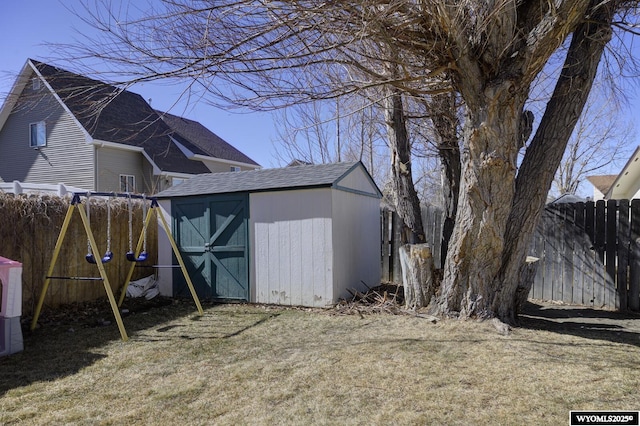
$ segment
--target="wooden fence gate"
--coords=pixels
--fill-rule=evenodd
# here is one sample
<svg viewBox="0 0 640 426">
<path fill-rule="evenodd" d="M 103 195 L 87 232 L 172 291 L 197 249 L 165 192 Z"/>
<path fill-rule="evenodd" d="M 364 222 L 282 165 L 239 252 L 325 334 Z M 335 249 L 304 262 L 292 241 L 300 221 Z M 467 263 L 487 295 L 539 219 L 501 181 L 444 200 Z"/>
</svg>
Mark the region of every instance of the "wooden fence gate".
<svg viewBox="0 0 640 426">
<path fill-rule="evenodd" d="M 614 200 L 580 203 L 550 204 L 545 208 L 533 239 L 529 255 L 540 258 L 535 279 L 529 297 L 539 299 L 610 309 L 640 311 L 640 199 L 631 200 Z M 381 210 L 382 237 L 382 264 L 383 280 L 401 282 L 401 274 L 397 252 L 400 244 L 400 223 L 397 215 L 388 210 Z M 432 206 L 423 206 L 422 215 L 427 241 L 433 248 L 436 267 L 442 267 L 440 256 L 440 246 L 443 218 L 442 210 Z"/>
</svg>

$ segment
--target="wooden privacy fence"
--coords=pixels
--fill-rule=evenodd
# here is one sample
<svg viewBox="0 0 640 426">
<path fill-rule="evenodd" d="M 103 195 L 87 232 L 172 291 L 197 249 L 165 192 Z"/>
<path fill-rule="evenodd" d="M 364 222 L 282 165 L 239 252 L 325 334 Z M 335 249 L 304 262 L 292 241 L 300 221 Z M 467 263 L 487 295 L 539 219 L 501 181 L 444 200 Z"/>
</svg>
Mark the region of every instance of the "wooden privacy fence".
<svg viewBox="0 0 640 426">
<path fill-rule="evenodd" d="M 536 277 L 530 294 L 532 298 L 557 301 L 601 308 L 639 311 L 640 304 L 640 199 L 631 200 L 611 200 L 598 202 L 550 204 L 545 208 L 531 247 L 531 255 L 540 258 Z"/>
<path fill-rule="evenodd" d="M 640 199 L 634 200 L 615 200 L 568 204 L 550 204 L 546 206 L 535 233 L 529 254 L 540 259 L 529 298 L 540 299 L 610 309 L 640 311 Z M 397 252 L 400 244 L 400 221 L 396 214 L 387 209 L 381 209 L 382 242 L 382 264 L 383 280 L 401 282 L 400 266 Z M 433 206 L 423 206 L 422 215 L 427 241 L 433 248 L 436 268 L 443 266 L 440 251 L 443 217 L 443 211 Z"/>
<path fill-rule="evenodd" d="M 392 282 L 401 282 L 401 270 L 399 256 L 399 248 L 401 244 L 401 224 L 399 216 L 389 208 L 381 208 L 381 226 L 382 280 Z M 442 268 L 441 249 L 442 230 L 444 219 L 444 212 L 441 208 L 427 205 L 421 205 L 421 215 L 426 238 L 426 242 L 432 249 L 435 267 Z"/>
<path fill-rule="evenodd" d="M 39 297 L 64 217 L 69 207 L 70 198 L 45 195 L 19 195 L 0 193 L 0 256 L 23 262 L 23 314 L 31 314 Z M 80 217 L 77 213 L 72 219 L 59 256 L 53 275 L 72 277 L 100 277 L 97 266 L 86 261 L 87 239 Z M 124 257 L 129 248 L 128 222 L 129 218 L 127 199 L 111 199 L 111 249 L 114 254 L 113 260 L 104 266 L 114 292 L 118 291 L 124 282 L 130 264 Z M 45 306 L 51 306 L 97 299 L 104 296 L 105 292 L 101 281 L 79 281 L 53 280 L 45 298 Z M 107 221 L 106 199 L 92 198 L 90 214 L 91 227 L 100 250 L 106 250 Z M 147 231 L 147 250 L 149 254 L 149 265 L 157 263 L 157 225 L 154 217 Z M 135 247 L 142 228 L 142 202 L 133 200 L 133 243 Z M 133 280 L 152 274 L 154 269 L 136 268 Z M 105 253 L 96 253 L 99 257 Z"/>
</svg>

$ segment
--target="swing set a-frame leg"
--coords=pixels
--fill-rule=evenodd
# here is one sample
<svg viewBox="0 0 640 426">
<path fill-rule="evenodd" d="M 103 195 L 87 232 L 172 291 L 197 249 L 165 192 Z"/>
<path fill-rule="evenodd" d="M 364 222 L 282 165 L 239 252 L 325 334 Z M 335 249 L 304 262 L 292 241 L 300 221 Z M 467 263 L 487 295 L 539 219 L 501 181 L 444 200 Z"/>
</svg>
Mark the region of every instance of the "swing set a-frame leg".
<svg viewBox="0 0 640 426">
<path fill-rule="evenodd" d="M 171 245 L 174 254 L 179 264 L 188 287 L 198 310 L 199 315 L 203 315 L 204 312 L 196 292 L 176 243 L 172 236 L 170 229 L 162 213 L 158 207 L 154 207 L 152 206 L 147 213 L 144 226 L 149 226 L 151 215 L 155 212 L 157 221 L 158 219 L 162 225 Z M 120 295 L 118 306 L 121 306 L 124 300 L 128 286 L 134 271 L 135 263 L 132 262 Z M 136 257 L 138 256 L 142 247 L 144 235 L 141 232 L 136 248 L 135 253 Z"/>
<path fill-rule="evenodd" d="M 116 303 L 110 283 L 100 256 L 96 256 L 95 258 L 103 283 L 107 296 L 115 318 L 123 341 L 128 341 L 128 336 L 121 317 L 117 303 Z M 82 208 L 78 208 L 84 227 L 90 242 L 93 253 L 98 253 L 99 251 L 98 247 L 90 227 L 86 214 Z"/>
<path fill-rule="evenodd" d="M 30 328 L 31 331 L 35 330 L 48 288 L 50 284 L 52 274 L 55 266 L 67 231 L 72 218 L 75 205 L 71 204 L 68 209 L 55 245 L 52 258 L 49 267 L 41 292 L 38 302 L 36 306 Z"/>
<path fill-rule="evenodd" d="M 98 253 L 98 248 L 87 218 L 86 214 L 79 204 L 71 204 L 64 219 L 62 227 L 55 246 L 52 258 L 36 308 L 34 314 L 31 325 L 31 330 L 35 329 L 50 283 L 52 274 L 55 266 L 75 208 L 77 208 L 82 220 L 84 228 L 90 243 L 93 253 Z M 102 260 L 100 256 L 96 256 L 96 263 L 98 267 L 104 287 L 121 335 L 123 341 L 127 341 L 128 337 L 113 294 Z"/>
</svg>

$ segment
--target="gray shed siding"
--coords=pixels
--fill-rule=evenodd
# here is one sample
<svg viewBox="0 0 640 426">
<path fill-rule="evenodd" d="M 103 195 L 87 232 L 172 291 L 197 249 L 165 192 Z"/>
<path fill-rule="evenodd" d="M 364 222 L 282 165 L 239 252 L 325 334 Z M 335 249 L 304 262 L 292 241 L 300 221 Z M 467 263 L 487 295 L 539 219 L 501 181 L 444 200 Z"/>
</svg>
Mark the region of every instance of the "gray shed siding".
<svg viewBox="0 0 640 426">
<path fill-rule="evenodd" d="M 254 292 L 254 302 L 287 305 L 295 305 L 323 307 L 333 303 L 333 288 L 334 246 L 332 242 L 332 205 L 330 188 L 318 188 L 320 189 L 257 193 L 250 194 L 250 244 L 252 256 L 250 258 L 252 288 Z"/>
<path fill-rule="evenodd" d="M 368 196 L 341 190 L 333 190 L 332 195 L 332 213 L 333 221 L 332 236 L 334 261 L 333 276 L 333 300 L 350 297 L 347 289 L 358 289 L 366 292 L 366 286 L 371 287 L 377 286 L 381 279 L 381 263 L 377 261 L 380 257 L 381 230 L 380 225 L 380 200 L 375 196 Z M 359 186 L 355 189 L 371 193 L 371 187 Z"/>
<path fill-rule="evenodd" d="M 95 190 L 94 170 L 94 147 L 86 142 L 85 135 L 72 116 L 65 111 L 55 98 L 42 84 L 38 93 L 31 90 L 31 84 L 27 84 L 12 114 L 10 114 L 0 132 L 0 180 L 7 182 L 17 180 L 22 182 L 56 184 L 61 182 L 66 185 Z M 29 146 L 29 124 L 45 120 L 47 145 L 36 150 Z"/>
</svg>

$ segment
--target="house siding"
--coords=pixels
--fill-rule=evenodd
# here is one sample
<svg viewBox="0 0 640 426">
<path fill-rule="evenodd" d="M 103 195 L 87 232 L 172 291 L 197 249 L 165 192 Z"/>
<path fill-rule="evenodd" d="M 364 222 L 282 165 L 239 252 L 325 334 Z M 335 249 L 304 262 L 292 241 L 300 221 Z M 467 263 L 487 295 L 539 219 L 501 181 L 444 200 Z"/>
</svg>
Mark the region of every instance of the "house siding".
<svg viewBox="0 0 640 426">
<path fill-rule="evenodd" d="M 149 188 L 151 185 L 150 178 L 145 172 L 143 163 L 147 162 L 142 153 L 134 151 L 119 149 L 111 147 L 100 147 L 96 148 L 98 176 L 98 191 L 120 191 L 120 175 L 131 175 L 135 176 L 135 192 L 143 193 L 150 193 Z"/>
<path fill-rule="evenodd" d="M 53 184 L 62 183 L 67 185 L 91 190 L 95 190 L 94 169 L 94 147 L 86 142 L 85 134 L 73 117 L 63 108 L 42 83 L 39 91 L 33 91 L 29 82 L 25 87 L 13 111 L 9 116 L 0 132 L 0 179 L 6 182 L 17 181 L 33 183 Z M 36 150 L 29 145 L 29 125 L 40 121 L 46 122 L 46 145 Z"/>
<path fill-rule="evenodd" d="M 206 167 L 213 173 L 218 173 L 227 172 L 231 171 L 232 164 L 224 162 L 212 161 L 206 160 L 202 160 Z M 260 167 L 256 166 L 252 167 L 239 166 L 242 171 L 253 170 Z"/>
</svg>

